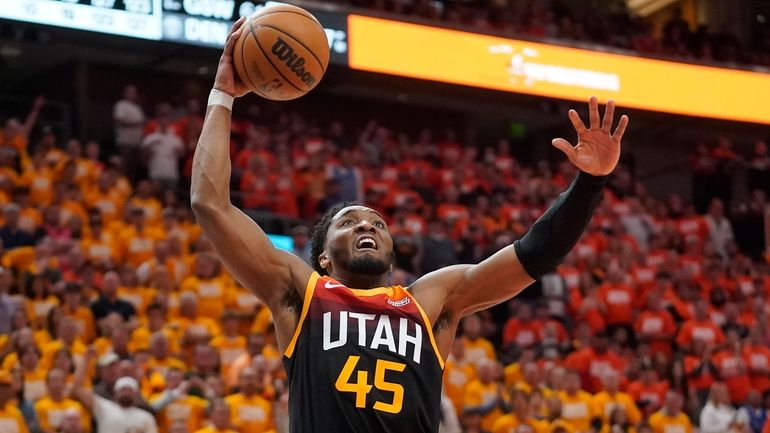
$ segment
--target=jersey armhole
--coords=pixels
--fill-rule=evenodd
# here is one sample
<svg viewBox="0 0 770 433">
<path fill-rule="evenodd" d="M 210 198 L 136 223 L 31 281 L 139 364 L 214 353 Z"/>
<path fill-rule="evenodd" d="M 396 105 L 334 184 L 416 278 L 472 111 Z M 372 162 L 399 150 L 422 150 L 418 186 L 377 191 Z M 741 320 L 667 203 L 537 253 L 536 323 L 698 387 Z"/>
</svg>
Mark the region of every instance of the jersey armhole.
<svg viewBox="0 0 770 433">
<path fill-rule="evenodd" d="M 304 296 L 302 310 L 296 328 L 288 346 L 285 349 L 284 354 L 287 358 L 291 358 L 304 323 L 314 294 L 315 287 L 320 276 L 317 272 L 313 272 L 310 277 L 307 284 Z"/>
<path fill-rule="evenodd" d="M 417 308 L 421 316 L 426 327 L 430 342 L 436 356 L 441 369 L 443 371 L 445 367 L 445 363 L 443 358 L 438 348 L 434 335 L 433 330 L 433 326 L 428 317 L 421 306 L 417 300 L 408 290 L 404 289 L 404 291 L 409 297 Z"/>
</svg>

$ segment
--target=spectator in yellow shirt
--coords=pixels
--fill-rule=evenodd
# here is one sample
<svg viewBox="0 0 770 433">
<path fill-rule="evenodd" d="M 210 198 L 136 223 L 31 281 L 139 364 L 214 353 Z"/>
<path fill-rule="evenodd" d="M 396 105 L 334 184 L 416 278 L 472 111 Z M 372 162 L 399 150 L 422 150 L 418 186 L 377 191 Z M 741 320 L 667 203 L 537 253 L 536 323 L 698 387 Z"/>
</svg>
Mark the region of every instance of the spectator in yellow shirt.
<svg viewBox="0 0 770 433">
<path fill-rule="evenodd" d="M 129 208 L 129 223 L 127 227 L 121 230 L 118 236 L 118 242 L 120 246 L 121 257 L 125 262 L 137 267 L 152 257 L 154 253 L 154 243 L 158 240 L 164 237 L 162 230 L 156 227 L 151 226 L 145 219 L 145 210 L 141 207 L 135 206 Z"/>
<path fill-rule="evenodd" d="M 138 280 L 135 267 L 129 264 L 125 264 L 122 269 L 121 276 L 122 285 L 118 289 L 118 297 L 132 304 L 134 307 L 138 316 L 144 316 L 147 307 L 155 297 L 156 293 L 155 289 L 149 287 L 141 286 Z"/>
<path fill-rule="evenodd" d="M 503 413 L 502 408 L 504 407 L 506 399 L 506 393 L 502 385 L 499 381 L 501 374 L 501 368 L 499 364 L 494 361 L 483 359 L 478 366 L 477 371 L 478 377 L 467 385 L 463 398 L 464 411 L 469 410 L 482 414 L 481 425 L 483 429 L 491 431 L 495 422 Z"/>
<path fill-rule="evenodd" d="M 109 172 L 103 172 L 98 177 L 98 181 L 95 188 L 86 193 L 85 200 L 86 205 L 92 209 L 98 209 L 103 218 L 105 225 L 120 219 L 123 214 L 124 199 L 123 195 L 117 188 L 113 186 L 112 177 Z"/>
<path fill-rule="evenodd" d="M 83 305 L 82 286 L 76 283 L 68 283 L 64 289 L 64 304 L 62 305 L 61 312 L 64 317 L 70 317 L 75 320 L 79 336 L 84 343 L 89 344 L 96 338 L 96 329 L 93 314 L 90 309 Z"/>
<path fill-rule="evenodd" d="M 142 180 L 137 184 L 135 196 L 130 199 L 127 204 L 129 206 L 142 208 L 147 222 L 148 226 L 152 226 L 159 225 L 161 221 L 161 216 L 162 206 L 160 201 L 153 196 L 153 187 L 151 182 L 147 180 Z"/>
<path fill-rule="evenodd" d="M 220 329 L 216 321 L 210 318 L 198 316 L 198 301 L 196 295 L 190 292 L 185 292 L 180 297 L 180 316 L 171 322 L 171 327 L 182 336 L 182 346 L 189 346 L 199 342 L 209 341 L 212 338 L 220 334 Z"/>
<path fill-rule="evenodd" d="M 161 331 L 157 331 L 151 336 L 149 344 L 149 351 L 150 357 L 147 363 L 148 371 L 157 372 L 165 376 L 170 369 L 179 369 L 181 370 L 186 368 L 185 364 L 180 360 L 170 355 L 170 344 L 167 335 Z"/>
<path fill-rule="evenodd" d="M 212 423 L 207 427 L 199 430 L 194 433 L 239 433 L 232 429 L 231 428 L 232 425 L 231 420 L 231 410 L 228 404 L 222 400 L 216 400 L 211 404 L 209 412 L 209 417 Z M 249 433 L 253 433 L 250 430 Z"/>
<path fill-rule="evenodd" d="M 13 381 L 10 373 L 0 369 L 0 426 L 2 426 L 2 433 L 29 433 L 26 422 L 21 412 L 16 406 L 13 400 Z"/>
<path fill-rule="evenodd" d="M 526 392 L 519 389 L 514 389 L 511 396 L 512 404 L 512 413 L 504 415 L 496 419 L 491 430 L 492 433 L 514 433 L 519 431 L 518 426 L 527 425 L 533 428 L 535 433 L 548 433 L 548 422 L 544 420 L 539 420 L 535 418 L 532 409 L 529 396 Z"/>
<path fill-rule="evenodd" d="M 254 358 L 262 354 L 266 344 L 266 339 L 264 333 L 256 332 L 252 332 L 247 336 L 246 345 L 246 351 L 232 362 L 227 375 L 223 375 L 223 377 L 226 389 L 229 389 L 237 385 L 240 376 L 240 372 L 252 364 Z"/>
<path fill-rule="evenodd" d="M 59 321 L 57 329 L 57 339 L 43 346 L 42 351 L 42 357 L 41 365 L 45 368 L 51 368 L 53 364 L 53 358 L 55 353 L 61 349 L 67 349 L 74 359 L 75 364 L 81 364 L 88 349 L 78 338 L 78 333 L 77 322 L 71 317 L 62 317 Z"/>
<path fill-rule="evenodd" d="M 82 425 L 79 411 L 76 409 L 70 409 L 64 412 L 61 423 L 59 428 L 58 433 L 87 433 L 89 430 Z"/>
<path fill-rule="evenodd" d="M 467 360 L 478 367 L 482 359 L 496 360 L 494 348 L 491 342 L 481 336 L 482 326 L 481 318 L 476 314 L 464 318 L 462 322 L 463 334 L 462 340 L 465 347 L 465 355 Z"/>
<path fill-rule="evenodd" d="M 641 421 L 641 413 L 630 395 L 619 390 L 619 380 L 618 373 L 613 370 L 609 370 L 603 377 L 604 390 L 595 395 L 593 399 L 593 413 L 594 417 L 600 419 L 603 425 L 608 425 L 610 420 L 610 416 L 615 408 L 619 406 L 623 408 L 626 416 L 631 425 L 635 425 Z"/>
<path fill-rule="evenodd" d="M 238 334 L 239 318 L 234 312 L 228 310 L 222 316 L 221 321 L 223 333 L 211 340 L 211 345 L 216 348 L 219 352 L 222 365 L 222 373 L 223 377 L 227 377 L 230 368 L 235 360 L 246 352 L 246 338 Z"/>
<path fill-rule="evenodd" d="M 463 402 L 463 398 L 466 386 L 471 381 L 475 379 L 476 375 L 476 368 L 466 360 L 464 352 L 464 345 L 462 339 L 456 338 L 453 345 L 452 352 L 445 364 L 443 379 L 443 388 L 444 392 L 451 400 L 458 416 L 462 415 Z"/>
<path fill-rule="evenodd" d="M 26 401 L 34 402 L 46 395 L 46 386 L 45 382 L 46 376 L 46 370 L 39 365 L 41 354 L 37 346 L 33 344 L 29 344 L 24 347 L 21 356 L 20 361 L 24 390 L 24 397 Z"/>
<path fill-rule="evenodd" d="M 78 411 L 80 417 L 80 421 L 83 428 L 90 430 L 90 417 L 83 406 L 78 402 L 69 398 L 65 394 L 65 390 L 66 374 L 62 371 L 57 369 L 53 369 L 48 372 L 46 380 L 47 395 L 35 403 L 34 408 L 36 414 L 41 428 L 46 432 L 53 432 L 58 431 L 65 415 L 68 410 L 74 410 Z"/>
<path fill-rule="evenodd" d="M 557 393 L 562 405 L 562 417 L 567 421 L 578 431 L 588 431 L 591 425 L 591 421 L 593 414 L 593 395 L 581 389 L 581 377 L 579 373 L 575 371 L 570 371 L 566 373 L 564 380 L 564 390 Z"/>
<path fill-rule="evenodd" d="M 653 433 L 692 433 L 692 425 L 689 418 L 682 410 L 682 398 L 676 391 L 668 391 L 665 396 L 664 405 L 660 410 L 650 416 L 648 421 Z"/>
<path fill-rule="evenodd" d="M 164 392 L 153 397 L 150 401 L 157 414 L 159 431 L 163 433 L 171 433 L 173 424 L 177 422 L 184 422 L 188 432 L 194 432 L 201 428 L 208 403 L 202 398 L 187 394 L 192 387 L 205 388 L 205 385 L 200 384 L 201 380 L 193 377 L 190 381 L 184 381 L 183 370 L 171 367 L 165 374 L 165 384 L 166 388 Z"/>
<path fill-rule="evenodd" d="M 194 275 L 185 279 L 182 283 L 180 290 L 183 292 L 192 292 L 196 294 L 199 301 L 200 315 L 215 320 L 219 320 L 225 309 L 225 303 L 233 298 L 229 293 L 232 289 L 222 278 L 218 277 L 220 271 L 218 261 L 212 256 L 208 254 L 198 254 L 195 264 L 195 271 Z"/>
<path fill-rule="evenodd" d="M 248 367 L 241 370 L 238 383 L 240 391 L 239 393 L 226 397 L 225 400 L 231 408 L 231 415 L 233 423 L 241 431 L 259 433 L 272 429 L 274 425 L 272 404 L 261 396 L 263 389 L 265 370 L 260 368 Z"/>
</svg>

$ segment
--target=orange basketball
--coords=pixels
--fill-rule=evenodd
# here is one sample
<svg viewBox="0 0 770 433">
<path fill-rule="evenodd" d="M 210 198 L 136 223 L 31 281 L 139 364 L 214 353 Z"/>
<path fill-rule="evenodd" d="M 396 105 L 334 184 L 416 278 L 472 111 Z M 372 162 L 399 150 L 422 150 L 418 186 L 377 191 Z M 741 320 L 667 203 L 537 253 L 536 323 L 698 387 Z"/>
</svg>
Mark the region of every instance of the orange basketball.
<svg viewBox="0 0 770 433">
<path fill-rule="evenodd" d="M 326 34 L 322 26 L 314 16 L 302 8 L 290 5 L 277 5 L 264 8 L 256 12 L 244 22 L 242 32 L 234 48 L 233 61 L 238 75 L 246 86 L 256 94 L 272 100 L 289 100 L 299 98 L 314 88 L 319 83 L 327 68 L 329 59 L 329 46 Z"/>
</svg>

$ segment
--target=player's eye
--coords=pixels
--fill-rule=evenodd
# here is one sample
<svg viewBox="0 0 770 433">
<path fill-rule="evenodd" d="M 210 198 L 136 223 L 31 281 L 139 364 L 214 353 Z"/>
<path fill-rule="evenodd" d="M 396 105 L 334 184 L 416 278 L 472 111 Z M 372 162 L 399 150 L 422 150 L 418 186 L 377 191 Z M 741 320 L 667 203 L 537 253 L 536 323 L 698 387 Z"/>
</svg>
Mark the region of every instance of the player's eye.
<svg viewBox="0 0 770 433">
<path fill-rule="evenodd" d="M 341 226 L 346 226 L 354 224 L 352 220 L 344 220 L 341 224 Z"/>
<path fill-rule="evenodd" d="M 373 224 L 377 227 L 381 228 L 385 228 L 385 226 L 384 222 L 380 221 L 377 221 Z"/>
</svg>

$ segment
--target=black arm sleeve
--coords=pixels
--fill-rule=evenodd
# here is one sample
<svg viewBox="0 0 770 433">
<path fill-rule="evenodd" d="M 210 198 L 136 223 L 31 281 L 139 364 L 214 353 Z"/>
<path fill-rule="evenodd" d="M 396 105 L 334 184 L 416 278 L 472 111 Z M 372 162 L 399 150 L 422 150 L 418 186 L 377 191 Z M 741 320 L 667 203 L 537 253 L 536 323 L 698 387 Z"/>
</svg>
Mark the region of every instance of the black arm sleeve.
<svg viewBox="0 0 770 433">
<path fill-rule="evenodd" d="M 561 194 L 549 208 L 532 226 L 525 236 L 513 244 L 518 258 L 526 271 L 533 279 L 537 279 L 556 268 L 577 242 L 590 221 L 594 210 L 602 198 L 602 191 L 608 180 L 608 176 L 599 177 L 580 172 L 569 188 Z"/>
</svg>

